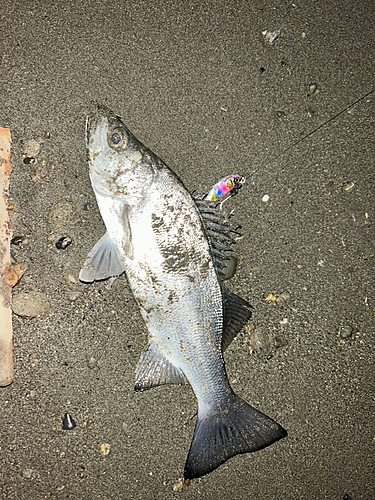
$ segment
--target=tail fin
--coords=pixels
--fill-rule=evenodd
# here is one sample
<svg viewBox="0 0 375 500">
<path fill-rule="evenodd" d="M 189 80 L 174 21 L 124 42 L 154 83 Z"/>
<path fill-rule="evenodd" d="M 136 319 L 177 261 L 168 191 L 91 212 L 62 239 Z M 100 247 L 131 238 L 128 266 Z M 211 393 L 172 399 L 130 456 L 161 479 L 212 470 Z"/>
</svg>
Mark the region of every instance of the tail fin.
<svg viewBox="0 0 375 500">
<path fill-rule="evenodd" d="M 253 408 L 238 396 L 233 393 L 228 398 L 226 407 L 215 413 L 209 414 L 203 418 L 197 418 L 193 438 L 185 466 L 184 479 L 198 478 L 212 471 L 231 457 L 236 455 L 259 450 L 286 436 L 287 431 L 270 418 Z"/>
</svg>

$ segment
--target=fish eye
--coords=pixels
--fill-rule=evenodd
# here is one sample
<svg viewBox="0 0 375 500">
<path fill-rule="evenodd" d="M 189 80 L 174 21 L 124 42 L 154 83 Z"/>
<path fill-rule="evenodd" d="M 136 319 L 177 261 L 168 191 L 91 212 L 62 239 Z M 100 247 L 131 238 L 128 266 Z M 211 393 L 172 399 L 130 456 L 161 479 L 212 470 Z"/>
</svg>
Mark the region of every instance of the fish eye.
<svg viewBox="0 0 375 500">
<path fill-rule="evenodd" d="M 124 130 L 120 128 L 117 128 L 109 132 L 108 137 L 108 143 L 111 148 L 116 149 L 123 149 L 127 146 L 128 140 L 127 141 L 127 136 Z"/>
</svg>

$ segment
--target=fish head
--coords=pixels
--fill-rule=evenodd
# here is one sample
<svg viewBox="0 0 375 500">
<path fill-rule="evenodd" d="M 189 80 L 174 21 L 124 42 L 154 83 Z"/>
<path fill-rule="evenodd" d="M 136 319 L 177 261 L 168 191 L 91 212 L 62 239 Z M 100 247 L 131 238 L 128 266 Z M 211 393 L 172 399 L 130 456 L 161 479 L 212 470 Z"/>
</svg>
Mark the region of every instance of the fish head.
<svg viewBox="0 0 375 500">
<path fill-rule="evenodd" d="M 155 173 L 155 162 L 147 149 L 131 133 L 125 126 L 121 118 L 105 106 L 96 106 L 92 113 L 86 118 L 86 143 L 91 181 L 95 193 L 102 197 L 117 197 L 130 206 L 137 205 L 144 197 L 153 182 Z"/>
</svg>

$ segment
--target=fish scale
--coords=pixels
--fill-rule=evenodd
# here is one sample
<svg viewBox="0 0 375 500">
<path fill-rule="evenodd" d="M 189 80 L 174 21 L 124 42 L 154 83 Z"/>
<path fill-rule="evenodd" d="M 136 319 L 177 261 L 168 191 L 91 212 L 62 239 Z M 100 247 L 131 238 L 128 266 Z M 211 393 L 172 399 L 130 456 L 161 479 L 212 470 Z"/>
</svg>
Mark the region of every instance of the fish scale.
<svg viewBox="0 0 375 500">
<path fill-rule="evenodd" d="M 144 320 L 148 333 L 148 345 L 136 368 L 135 390 L 140 391 L 163 384 L 189 382 L 198 400 L 198 413 L 193 437 L 184 470 L 184 479 L 193 479 L 209 473 L 234 455 L 258 450 L 286 436 L 286 431 L 277 423 L 248 404 L 233 392 L 225 372 L 223 351 L 251 316 L 251 307 L 247 302 L 224 288 L 222 281 L 222 260 L 232 241 L 229 226 L 215 219 L 213 210 L 209 202 L 195 200 L 172 171 L 155 155 L 136 139 L 124 125 L 121 118 L 105 107 L 99 106 L 87 120 L 87 144 L 91 182 L 107 232 L 92 249 L 80 273 L 80 279 L 85 282 L 115 277 L 124 272 Z"/>
</svg>

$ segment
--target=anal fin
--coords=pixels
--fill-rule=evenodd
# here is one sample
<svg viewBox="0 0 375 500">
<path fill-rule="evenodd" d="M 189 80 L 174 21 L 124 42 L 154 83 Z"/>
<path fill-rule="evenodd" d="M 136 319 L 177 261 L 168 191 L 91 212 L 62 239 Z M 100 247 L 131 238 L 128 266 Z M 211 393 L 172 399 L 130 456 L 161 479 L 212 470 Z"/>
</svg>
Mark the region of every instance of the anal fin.
<svg viewBox="0 0 375 500">
<path fill-rule="evenodd" d="M 84 282 L 91 282 L 97 280 L 103 280 L 111 277 L 115 277 L 120 275 L 125 271 L 118 257 L 117 251 L 107 232 L 95 245 L 89 254 L 79 275 L 79 279 Z"/>
<path fill-rule="evenodd" d="M 162 354 L 152 342 L 148 350 L 142 354 L 136 369 L 136 374 L 135 391 L 142 391 L 157 386 L 168 384 L 177 384 L 184 383 L 185 378 L 181 370 L 177 368 L 169 361 Z"/>
</svg>

